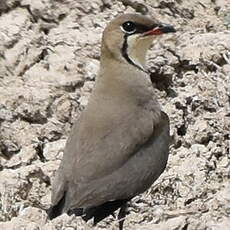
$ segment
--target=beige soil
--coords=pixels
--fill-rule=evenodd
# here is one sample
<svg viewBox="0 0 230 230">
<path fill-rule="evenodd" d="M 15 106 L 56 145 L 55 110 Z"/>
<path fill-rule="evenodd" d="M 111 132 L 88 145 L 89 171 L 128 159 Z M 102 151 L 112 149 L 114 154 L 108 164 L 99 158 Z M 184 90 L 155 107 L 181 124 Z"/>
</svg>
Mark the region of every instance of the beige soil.
<svg viewBox="0 0 230 230">
<path fill-rule="evenodd" d="M 43 209 L 49 208 L 51 187 L 50 183 L 59 164 L 64 146 L 72 124 L 85 106 L 92 89 L 99 64 L 101 34 L 108 21 L 120 13 L 142 11 L 159 18 L 163 22 L 175 25 L 178 30 L 176 34 L 164 36 L 149 52 L 148 68 L 157 87 L 156 91 L 164 111 L 169 115 L 171 122 L 171 153 L 166 171 L 146 193 L 137 197 L 131 202 L 128 215 L 125 222 L 125 229 L 138 230 L 230 230 L 230 89 L 230 0 L 141 0 L 131 4 L 135 1 L 95 0 L 0 0 L 0 210 L 0 230 L 52 230 L 91 229 L 91 223 L 86 224 L 79 218 L 63 215 L 49 222 Z M 93 229 L 117 229 L 117 220 L 110 216 Z"/>
</svg>

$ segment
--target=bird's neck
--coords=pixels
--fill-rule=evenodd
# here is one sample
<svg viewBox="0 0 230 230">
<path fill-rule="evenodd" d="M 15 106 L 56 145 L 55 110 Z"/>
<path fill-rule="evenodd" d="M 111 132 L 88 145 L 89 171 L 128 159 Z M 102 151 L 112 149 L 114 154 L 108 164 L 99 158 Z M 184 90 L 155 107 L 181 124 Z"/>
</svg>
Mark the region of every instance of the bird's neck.
<svg viewBox="0 0 230 230">
<path fill-rule="evenodd" d="M 139 108 L 141 112 L 143 110 L 148 110 L 148 112 L 152 113 L 155 124 L 159 122 L 161 114 L 161 109 L 156 96 L 154 92 L 154 89 L 151 81 L 149 75 L 145 72 L 126 62 L 126 60 L 120 60 L 115 58 L 107 53 L 101 55 L 100 67 L 100 71 L 96 79 L 96 83 L 93 92 L 93 96 L 90 101 L 93 101 L 92 105 L 96 105 L 96 109 L 100 109 L 100 106 L 108 105 L 109 109 L 111 107 L 118 108 L 122 106 L 124 108 L 135 108 L 136 112 Z"/>
<path fill-rule="evenodd" d="M 154 93 L 154 89 L 151 82 L 149 75 L 145 72 L 134 66 L 130 64 L 124 60 L 122 61 L 111 58 L 104 58 L 102 57 L 100 65 L 100 72 L 97 78 L 96 83 L 95 90 L 100 92 L 101 94 L 110 96 L 115 97 L 118 95 L 123 95 L 118 97 L 128 101 L 130 100 L 139 105 L 143 105 L 153 102 L 158 108 L 158 103 L 156 97 Z"/>
<path fill-rule="evenodd" d="M 130 40 L 127 40 L 125 44 L 118 52 L 119 53 L 112 53 L 109 48 L 104 44 L 106 43 L 102 43 L 101 52 L 101 58 L 100 60 L 101 64 L 101 68 L 106 68 L 111 65 L 111 64 L 116 63 L 116 65 L 122 65 L 123 63 L 123 66 L 128 65 L 126 66 L 134 67 L 133 69 L 135 72 L 136 68 L 143 71 L 143 72 L 147 72 L 145 68 L 146 68 L 146 55 L 149 45 L 144 43 L 141 45 L 137 42 L 133 48 L 133 41 L 129 39 Z"/>
</svg>

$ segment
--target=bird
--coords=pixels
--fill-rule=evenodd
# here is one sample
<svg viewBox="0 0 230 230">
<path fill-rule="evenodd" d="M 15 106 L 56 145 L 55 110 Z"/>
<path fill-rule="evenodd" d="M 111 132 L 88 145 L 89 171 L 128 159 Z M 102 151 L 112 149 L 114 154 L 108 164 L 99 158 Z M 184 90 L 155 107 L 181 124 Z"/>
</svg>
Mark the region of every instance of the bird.
<svg viewBox="0 0 230 230">
<path fill-rule="evenodd" d="M 157 179 L 165 169 L 168 161 L 170 136 L 169 135 L 169 116 L 163 112 L 155 94 L 154 88 L 146 67 L 146 54 L 154 40 L 158 40 L 161 34 L 177 32 L 173 26 L 159 22 L 157 19 L 134 13 L 135 14 L 123 14 L 118 16 L 107 25 L 103 33 L 101 47 L 100 65 L 93 89 L 87 105 L 73 125 L 64 150 L 63 158 L 55 175 L 52 185 L 51 206 L 48 211 L 49 218 L 52 219 L 64 213 L 80 216 L 86 221 L 92 219 L 94 225 L 110 215 L 114 215 L 115 211 L 118 210 L 119 230 L 123 229 L 124 220 L 127 213 L 127 205 L 131 199 L 147 190 Z"/>
</svg>

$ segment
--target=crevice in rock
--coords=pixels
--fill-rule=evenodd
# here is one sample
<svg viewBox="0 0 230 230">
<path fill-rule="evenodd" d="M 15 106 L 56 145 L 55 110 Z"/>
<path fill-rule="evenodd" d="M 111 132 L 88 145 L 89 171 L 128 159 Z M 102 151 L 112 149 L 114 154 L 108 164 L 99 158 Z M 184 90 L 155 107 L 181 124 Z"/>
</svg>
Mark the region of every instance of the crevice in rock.
<svg viewBox="0 0 230 230">
<path fill-rule="evenodd" d="M 177 95 L 177 93 L 172 89 L 173 83 L 172 79 L 172 75 L 162 73 L 161 71 L 160 73 L 160 69 L 156 69 L 155 72 L 150 72 L 150 77 L 151 81 L 157 89 L 161 91 L 165 91 L 169 97 L 176 97 Z"/>
<path fill-rule="evenodd" d="M 58 17 L 58 20 L 61 21 L 65 19 L 67 15 L 67 14 L 62 13 L 62 15 L 61 13 Z"/>
<path fill-rule="evenodd" d="M 48 186 L 52 185 L 51 184 L 50 178 L 44 173 L 40 167 L 39 168 L 39 169 L 34 172 L 31 172 L 30 177 L 30 178 L 32 177 L 37 178 L 41 180 L 41 182 L 43 182 Z"/>
<path fill-rule="evenodd" d="M 170 75 L 165 75 L 165 74 L 160 72 L 159 70 L 159 69 L 155 71 L 157 72 L 152 72 L 151 71 L 150 76 L 152 83 L 155 83 L 157 89 L 161 90 L 159 91 L 166 90 L 171 86 L 172 86 L 172 76 Z"/>
<path fill-rule="evenodd" d="M 215 61 L 207 61 L 203 60 L 202 65 L 203 63 L 203 67 L 207 73 L 210 72 L 215 72 L 219 69 L 221 69 L 221 67 L 227 64 L 228 64 L 228 63 L 224 57 L 222 56 L 220 57 Z"/>
<path fill-rule="evenodd" d="M 30 8 L 30 5 L 29 4 L 25 5 L 20 5 L 22 4 L 18 5 L 22 8 L 26 9 L 31 17 L 33 19 L 31 20 L 33 23 L 37 23 L 38 21 L 37 17 L 33 14 Z"/>
<path fill-rule="evenodd" d="M 41 110 L 37 110 L 37 111 L 34 112 L 36 113 L 31 113 L 27 111 L 25 111 L 25 114 L 18 114 L 18 118 L 31 124 L 43 124 L 47 123 L 48 118 L 47 117 L 47 116 L 42 115 L 40 111 Z"/>
<path fill-rule="evenodd" d="M 48 54 L 48 52 L 46 48 L 42 49 L 41 53 L 35 58 L 34 59 L 32 63 L 29 64 L 31 65 L 26 65 L 23 70 L 19 73 L 19 76 L 23 76 L 25 73 L 27 71 L 31 68 L 36 64 L 37 64 L 41 61 L 45 59 L 45 58 Z"/>
<path fill-rule="evenodd" d="M 177 134 L 180 136 L 185 136 L 187 132 L 187 125 L 188 127 L 186 118 L 188 114 L 188 112 L 187 107 L 183 105 L 179 102 L 177 102 L 176 101 L 175 106 L 178 110 L 182 110 L 183 114 L 182 115 L 183 122 L 177 129 Z"/>
<path fill-rule="evenodd" d="M 181 126 L 177 128 L 177 133 L 179 136 L 183 136 L 186 135 L 187 127 L 186 128 L 185 124 L 182 124 Z"/>
<path fill-rule="evenodd" d="M 180 56 L 173 50 L 169 48 L 167 48 L 167 52 L 168 50 L 172 55 L 176 57 L 178 61 L 178 63 L 172 65 L 174 68 L 176 73 L 179 78 L 183 78 L 183 73 L 187 71 L 195 71 L 193 72 L 198 73 L 199 69 L 199 65 L 197 64 L 192 64 L 191 65 L 190 60 L 185 60 L 187 59 L 182 60 Z"/>
<path fill-rule="evenodd" d="M 3 14 L 8 13 L 8 12 L 13 10 L 20 6 L 20 0 L 13 2 L 11 6 L 7 5 L 7 3 L 5 3 L 5 2 L 1 0 L 0 7 L 0 16 Z"/>
<path fill-rule="evenodd" d="M 102 5 L 100 7 L 100 11 L 102 12 L 106 9 L 108 8 L 109 10 L 111 7 L 111 5 L 109 0 L 102 0 Z"/>
<path fill-rule="evenodd" d="M 47 23 L 52 23 L 58 25 L 58 22 L 54 19 L 50 18 L 46 18 L 42 16 L 40 16 L 40 19 Z"/>
<path fill-rule="evenodd" d="M 10 160 L 12 156 L 20 152 L 21 148 L 17 143 L 10 142 L 7 144 L 3 141 L 1 140 L 2 138 L 0 137 L 0 156 L 4 157 L 6 160 Z"/>
<path fill-rule="evenodd" d="M 70 92 L 75 92 L 76 90 L 77 89 L 83 87 L 85 82 L 84 81 L 82 78 L 81 80 L 74 82 L 72 82 L 67 85 L 61 86 L 62 89 L 67 92 L 72 93 Z"/>
<path fill-rule="evenodd" d="M 32 12 L 30 8 L 30 5 L 29 4 L 25 5 L 22 5 L 20 0 L 13 2 L 13 5 L 11 6 L 9 6 L 5 3 L 0 3 L 3 5 L 0 5 L 0 17 L 3 13 L 5 14 L 19 7 L 27 10 L 32 19 L 32 22 L 36 22 L 38 21 L 36 17 Z"/>
<path fill-rule="evenodd" d="M 189 225 L 187 222 L 181 229 L 182 230 L 187 230 Z"/>
<path fill-rule="evenodd" d="M 43 153 L 44 149 L 45 141 L 44 143 L 44 138 L 42 138 L 38 137 L 39 141 L 37 142 L 36 146 L 34 146 L 35 151 L 36 149 L 36 153 L 41 161 L 42 162 L 46 162 L 46 159 Z"/>
<path fill-rule="evenodd" d="M 129 6 L 135 10 L 135 11 L 140 13 L 144 15 L 146 15 L 147 14 L 149 10 L 148 10 L 147 6 L 143 5 L 145 4 L 139 3 L 137 1 L 125 0 L 118 0 L 125 6 Z"/>
<path fill-rule="evenodd" d="M 175 2 L 163 1 L 161 1 L 158 6 L 157 6 L 153 8 L 165 9 L 169 9 L 172 14 L 173 15 L 169 15 L 177 18 L 178 16 L 184 18 L 188 19 L 192 19 L 196 16 L 194 16 L 194 11 L 193 9 L 183 8 L 179 8 L 178 5 L 175 4 Z"/>
</svg>

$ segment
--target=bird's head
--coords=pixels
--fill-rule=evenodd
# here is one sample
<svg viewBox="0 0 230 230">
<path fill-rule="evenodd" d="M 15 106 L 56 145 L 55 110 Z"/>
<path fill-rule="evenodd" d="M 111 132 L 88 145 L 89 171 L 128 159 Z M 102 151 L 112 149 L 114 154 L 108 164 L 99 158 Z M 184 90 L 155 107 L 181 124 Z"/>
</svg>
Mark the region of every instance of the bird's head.
<svg viewBox="0 0 230 230">
<path fill-rule="evenodd" d="M 161 23 L 160 23 L 155 19 L 151 19 L 145 16 L 140 15 L 136 14 L 124 14 L 111 21 L 105 29 L 103 34 L 102 45 L 102 55 L 124 62 L 127 62 L 139 68 L 143 68 L 145 64 L 145 58 L 147 51 L 151 45 L 154 39 L 155 39 L 160 35 L 167 33 L 176 32 L 173 26 Z"/>
</svg>

